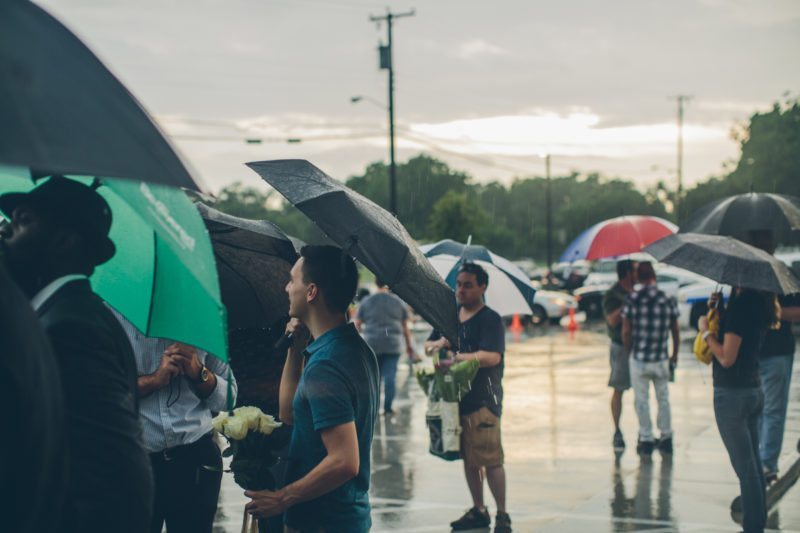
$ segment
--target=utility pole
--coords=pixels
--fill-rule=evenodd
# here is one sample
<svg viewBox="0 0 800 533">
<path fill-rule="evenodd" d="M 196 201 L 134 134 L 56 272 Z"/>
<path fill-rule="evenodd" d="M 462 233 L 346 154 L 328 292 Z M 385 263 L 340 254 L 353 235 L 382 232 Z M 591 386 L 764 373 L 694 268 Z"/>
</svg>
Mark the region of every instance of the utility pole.
<svg viewBox="0 0 800 533">
<path fill-rule="evenodd" d="M 380 16 L 370 16 L 370 21 L 380 24 L 384 20 L 387 24 L 387 45 L 379 45 L 380 69 L 384 69 L 388 70 L 388 102 L 389 124 L 389 150 L 390 154 L 389 179 L 389 203 L 390 211 L 397 216 L 397 195 L 395 149 L 394 112 L 394 76 L 392 46 L 393 44 L 393 37 L 392 28 L 394 19 L 413 16 L 416 12 L 413 10 L 403 13 L 393 13 L 387 9 L 386 15 Z"/>
<path fill-rule="evenodd" d="M 553 231 L 552 222 L 551 180 L 551 157 L 549 153 L 545 155 L 546 185 L 546 239 L 547 272 L 550 272 L 552 265 L 552 235 Z"/>
<path fill-rule="evenodd" d="M 681 213 L 680 208 L 682 203 L 683 187 L 683 131 L 684 103 L 691 100 L 693 96 L 687 95 L 678 95 L 673 98 L 678 102 L 677 125 L 677 188 L 677 192 L 675 208 L 676 220 L 678 224 L 681 222 Z"/>
</svg>

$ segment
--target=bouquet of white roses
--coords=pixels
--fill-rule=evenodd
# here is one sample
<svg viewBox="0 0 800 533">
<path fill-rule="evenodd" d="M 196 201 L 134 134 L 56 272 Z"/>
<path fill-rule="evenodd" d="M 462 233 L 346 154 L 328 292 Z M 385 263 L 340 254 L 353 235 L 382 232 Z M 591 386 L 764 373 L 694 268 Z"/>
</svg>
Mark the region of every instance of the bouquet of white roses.
<svg viewBox="0 0 800 533">
<path fill-rule="evenodd" d="M 273 452 L 281 448 L 285 444 L 285 440 L 272 433 L 283 425 L 272 416 L 265 414 L 258 407 L 244 406 L 235 409 L 231 412 L 221 412 L 212 421 L 213 428 L 227 439 L 229 446 L 223 453 L 223 457 L 232 457 L 230 468 L 238 485 L 247 490 L 257 490 L 274 489 L 274 479 L 269 469 L 278 461 Z"/>
</svg>

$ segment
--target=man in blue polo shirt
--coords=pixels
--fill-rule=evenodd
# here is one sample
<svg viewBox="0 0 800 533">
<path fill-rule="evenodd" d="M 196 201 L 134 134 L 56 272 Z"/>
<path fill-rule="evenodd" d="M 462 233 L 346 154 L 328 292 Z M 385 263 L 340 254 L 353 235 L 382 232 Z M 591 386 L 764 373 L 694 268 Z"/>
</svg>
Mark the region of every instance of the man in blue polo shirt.
<svg viewBox="0 0 800 533">
<path fill-rule="evenodd" d="M 280 388 L 280 419 L 293 427 L 288 456 L 286 486 L 278 491 L 246 491 L 245 495 L 253 499 L 246 506 L 247 511 L 258 517 L 268 517 L 284 512 L 287 532 L 355 533 L 369 531 L 371 524 L 368 494 L 370 478 L 370 453 L 374 427 L 378 413 L 379 375 L 376 357 L 352 325 L 347 322 L 347 309 L 355 294 L 358 276 L 354 261 L 338 248 L 330 246 L 306 246 L 301 251 L 301 257 L 294 266 L 286 290 L 289 296 L 291 321 L 287 328 L 293 339 L 284 368 Z M 308 344 L 309 335 L 315 340 Z"/>
</svg>

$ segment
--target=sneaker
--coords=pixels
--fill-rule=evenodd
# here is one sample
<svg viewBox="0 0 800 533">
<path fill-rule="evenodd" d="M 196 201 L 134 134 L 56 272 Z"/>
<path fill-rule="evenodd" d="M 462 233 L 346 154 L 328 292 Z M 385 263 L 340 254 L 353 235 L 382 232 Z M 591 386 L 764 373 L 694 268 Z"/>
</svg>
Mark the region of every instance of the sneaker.
<svg viewBox="0 0 800 533">
<path fill-rule="evenodd" d="M 658 447 L 659 451 L 665 454 L 673 454 L 673 442 L 671 437 L 666 437 L 668 438 L 663 438 L 659 440 Z"/>
<path fill-rule="evenodd" d="M 766 469 L 764 469 L 764 477 L 767 488 L 768 487 L 777 481 L 778 477 L 778 472 L 776 471 L 770 471 Z"/>
<path fill-rule="evenodd" d="M 465 514 L 457 520 L 450 523 L 452 529 L 456 531 L 483 528 L 489 527 L 491 523 L 491 519 L 487 509 L 480 510 L 479 508 L 474 507 L 465 512 Z"/>
<path fill-rule="evenodd" d="M 495 521 L 494 533 L 512 533 L 511 525 L 511 521 L 510 517 L 508 513 L 498 512 L 496 516 Z"/>
<path fill-rule="evenodd" d="M 615 451 L 620 452 L 624 451 L 626 445 L 622 434 L 620 430 L 616 430 L 613 439 L 613 446 Z"/>
<path fill-rule="evenodd" d="M 637 444 L 637 454 L 649 456 L 652 455 L 654 448 L 654 442 L 650 441 L 639 441 Z"/>
</svg>

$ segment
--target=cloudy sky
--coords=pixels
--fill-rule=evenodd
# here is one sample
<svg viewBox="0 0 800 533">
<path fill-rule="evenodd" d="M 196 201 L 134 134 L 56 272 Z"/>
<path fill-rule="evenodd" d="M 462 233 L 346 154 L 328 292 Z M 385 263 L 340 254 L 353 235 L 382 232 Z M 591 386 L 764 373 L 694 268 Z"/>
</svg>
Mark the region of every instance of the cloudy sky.
<svg viewBox="0 0 800 533">
<path fill-rule="evenodd" d="M 676 94 L 693 95 L 686 108 L 684 177 L 688 184 L 720 172 L 723 162 L 737 156 L 737 146 L 730 138 L 730 129 L 789 92 L 800 93 L 797 53 L 800 48 L 800 2 L 793 0 L 505 0 L 493 2 L 469 0 L 399 1 L 388 4 L 396 13 L 416 8 L 416 15 L 395 21 L 396 102 L 400 161 L 425 150 L 483 181 L 543 173 L 541 154 L 551 153 L 554 173 L 594 171 L 633 179 L 643 187 L 659 179 L 675 179 Z M 242 165 L 244 161 L 305 157 L 339 179 L 362 171 L 368 163 L 386 158 L 386 71 L 379 71 L 376 47 L 387 29 L 369 21 L 369 15 L 384 14 L 388 3 L 359 0 L 41 0 L 42 4 L 88 43 L 158 120 L 212 191 L 236 180 L 258 186 L 258 177 Z M 349 99 L 357 94 L 372 98 L 353 105 Z M 264 139 L 260 145 L 245 144 L 247 137 Z M 300 144 L 287 144 L 288 137 L 304 139 Z"/>
</svg>

